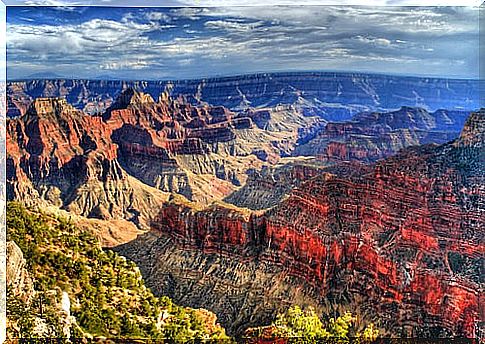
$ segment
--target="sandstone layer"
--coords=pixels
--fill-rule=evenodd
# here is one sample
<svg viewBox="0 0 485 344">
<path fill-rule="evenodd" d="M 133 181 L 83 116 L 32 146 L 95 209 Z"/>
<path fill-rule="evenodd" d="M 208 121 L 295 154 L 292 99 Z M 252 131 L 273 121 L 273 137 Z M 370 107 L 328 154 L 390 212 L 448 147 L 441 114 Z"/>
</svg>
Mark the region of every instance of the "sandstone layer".
<svg viewBox="0 0 485 344">
<path fill-rule="evenodd" d="M 429 112 L 421 108 L 402 107 L 398 110 L 387 112 L 363 112 L 356 115 L 350 121 L 340 122 L 329 122 L 324 129 L 320 131 L 311 139 L 296 148 L 292 154 L 296 156 L 315 156 L 324 161 L 353 161 L 372 162 L 382 158 L 392 156 L 401 149 L 410 146 L 434 143 L 444 143 L 456 139 L 469 113 L 465 111 L 438 110 L 434 112 Z"/>
<path fill-rule="evenodd" d="M 475 327 L 485 304 L 480 296 L 483 289 L 484 239 L 484 170 L 485 153 L 483 146 L 485 115 L 483 110 L 471 115 L 459 139 L 443 145 L 430 145 L 408 148 L 397 155 L 372 165 L 347 164 L 336 166 L 308 180 L 292 191 L 288 197 L 269 210 L 257 213 L 221 206 L 197 210 L 185 205 L 175 204 L 165 205 L 152 225 L 153 231 L 118 249 L 139 264 L 149 284 L 155 291 L 195 307 L 206 307 L 215 312 L 232 333 L 240 333 L 245 327 L 269 322 L 276 310 L 281 310 L 294 303 L 315 305 L 319 309 L 341 306 L 356 309 L 366 317 L 379 320 L 379 326 L 395 336 L 474 336 Z"/>
<path fill-rule="evenodd" d="M 207 105 L 193 106 L 183 97 L 173 98 L 163 92 L 156 101 L 150 95 L 127 88 L 103 115 L 88 115 L 70 105 L 65 98 L 38 98 L 30 106 L 25 114 L 15 119 L 9 119 L 7 125 L 7 142 L 8 198 L 15 200 L 21 200 L 28 204 L 40 202 L 44 206 L 55 206 L 78 215 L 106 220 L 113 219 L 126 219 L 145 229 L 163 203 L 173 194 L 204 205 L 224 198 L 247 182 L 247 170 L 277 163 L 282 156 L 288 156 L 301 138 L 325 123 L 317 116 L 305 116 L 295 108 L 283 106 L 236 113 L 220 106 L 212 107 Z"/>
</svg>

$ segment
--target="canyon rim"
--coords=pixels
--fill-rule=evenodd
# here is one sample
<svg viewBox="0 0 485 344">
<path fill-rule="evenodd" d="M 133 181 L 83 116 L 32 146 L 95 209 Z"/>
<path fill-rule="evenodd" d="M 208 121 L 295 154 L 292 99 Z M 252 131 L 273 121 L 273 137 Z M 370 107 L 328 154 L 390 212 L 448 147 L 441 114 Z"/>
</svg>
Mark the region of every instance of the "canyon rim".
<svg viewBox="0 0 485 344">
<path fill-rule="evenodd" d="M 479 343 L 484 333 L 485 199 L 485 111 L 480 104 L 478 7 L 314 6 L 225 6 L 215 5 L 148 7 L 118 7 L 108 1 L 103 6 L 55 5 L 7 7 L 7 66 L 5 138 L 6 151 L 7 245 L 7 340 L 14 341 L 32 338 L 73 338 L 127 340 L 206 340 L 264 342 L 302 340 L 371 341 L 381 338 L 465 339 Z"/>
</svg>

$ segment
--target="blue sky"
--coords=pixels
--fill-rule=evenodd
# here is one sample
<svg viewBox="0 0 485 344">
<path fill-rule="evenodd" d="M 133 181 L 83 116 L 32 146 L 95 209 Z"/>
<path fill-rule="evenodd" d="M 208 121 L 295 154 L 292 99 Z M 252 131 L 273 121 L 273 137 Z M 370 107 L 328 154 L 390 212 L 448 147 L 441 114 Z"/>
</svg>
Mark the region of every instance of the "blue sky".
<svg viewBox="0 0 485 344">
<path fill-rule="evenodd" d="M 190 78 L 277 71 L 332 70 L 469 78 L 478 78 L 478 9 L 471 7 L 414 7 L 300 6 L 222 6 L 224 7 L 134 8 L 85 7 L 7 7 L 7 70 L 9 79 L 27 78 L 33 75 L 56 75 L 69 78 L 86 78 L 107 77 L 127 79 L 163 79 Z"/>
</svg>

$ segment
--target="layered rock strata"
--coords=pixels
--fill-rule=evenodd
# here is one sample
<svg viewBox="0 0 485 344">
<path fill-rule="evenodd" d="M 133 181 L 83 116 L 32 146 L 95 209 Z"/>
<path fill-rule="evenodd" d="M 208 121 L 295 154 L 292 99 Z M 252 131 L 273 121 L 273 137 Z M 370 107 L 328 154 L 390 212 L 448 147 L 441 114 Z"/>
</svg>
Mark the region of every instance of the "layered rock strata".
<svg viewBox="0 0 485 344">
<path fill-rule="evenodd" d="M 316 127 L 322 124 L 320 118 L 304 116 L 291 107 L 268 109 L 268 129 L 259 128 L 252 119 L 254 113 L 235 113 L 223 107 L 192 106 L 183 97 L 173 98 L 163 92 L 156 102 L 150 95 L 127 88 L 103 115 L 88 115 L 70 105 L 65 98 L 37 98 L 22 117 L 7 120 L 7 150 L 8 198 L 15 200 L 21 200 L 28 204 L 41 202 L 45 205 L 52 205 L 79 215 L 101 219 L 126 219 L 142 227 L 147 227 L 160 205 L 168 199 L 170 193 L 183 195 L 186 199 L 204 204 L 223 199 L 246 182 L 248 169 L 277 163 L 281 156 L 289 155 L 299 140 L 299 129 Z M 281 119 L 285 125 L 278 125 Z"/>
<path fill-rule="evenodd" d="M 297 147 L 292 154 L 296 156 L 304 155 L 315 156 L 326 162 L 351 161 L 372 162 L 393 155 L 403 148 L 410 146 L 432 143 L 444 143 L 457 138 L 469 112 L 465 111 L 459 111 L 439 110 L 432 113 L 420 108 L 401 107 L 399 110 L 387 112 L 363 112 L 356 115 L 350 121 L 340 122 L 330 122 L 309 141 Z"/>
<path fill-rule="evenodd" d="M 332 167 L 339 172 L 328 171 L 304 182 L 277 205 L 267 211 L 253 212 L 220 206 L 197 210 L 187 205 L 166 204 L 152 224 L 153 231 L 118 249 L 140 265 L 150 286 L 158 293 L 169 295 L 179 302 L 210 308 L 233 333 L 239 333 L 246 327 L 271 321 L 271 315 L 293 303 L 312 304 L 320 310 L 345 305 L 372 319 L 379 319 L 379 326 L 395 336 L 474 336 L 476 323 L 484 306 L 480 293 L 483 288 L 484 240 L 484 186 L 485 179 L 483 139 L 485 114 L 483 110 L 470 116 L 460 137 L 451 143 L 408 148 L 397 155 L 371 166 L 349 164 Z"/>
</svg>

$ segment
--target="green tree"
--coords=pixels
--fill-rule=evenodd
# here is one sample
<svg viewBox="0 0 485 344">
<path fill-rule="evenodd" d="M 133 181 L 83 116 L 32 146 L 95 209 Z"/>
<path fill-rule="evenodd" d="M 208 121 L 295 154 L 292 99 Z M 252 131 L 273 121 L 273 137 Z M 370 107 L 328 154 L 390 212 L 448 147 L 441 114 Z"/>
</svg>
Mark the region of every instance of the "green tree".
<svg viewBox="0 0 485 344">
<path fill-rule="evenodd" d="M 351 332 L 357 319 L 352 313 L 347 312 L 340 316 L 329 320 L 328 324 L 324 324 L 316 313 L 314 309 L 310 307 L 304 311 L 298 306 L 292 306 L 284 313 L 279 314 L 271 326 L 260 329 L 260 333 L 269 331 L 273 337 L 286 338 L 291 339 L 291 343 L 315 343 L 324 340 L 334 342 L 343 343 L 348 342 L 351 337 L 355 338 L 361 342 L 369 342 L 375 340 L 378 336 L 379 332 L 371 322 L 362 332 L 355 331 Z"/>
<path fill-rule="evenodd" d="M 16 322 L 16 328 L 10 327 L 7 329 L 12 337 L 23 338 L 27 338 L 31 337 L 32 331 L 34 327 L 34 318 L 33 313 L 29 307 L 27 307 L 26 303 L 19 299 L 15 296 L 11 287 L 7 287 L 7 298 L 6 302 L 7 306 L 7 318 L 11 321 Z"/>
</svg>

